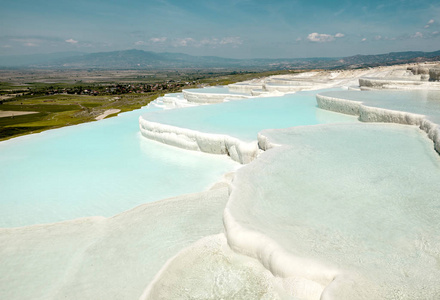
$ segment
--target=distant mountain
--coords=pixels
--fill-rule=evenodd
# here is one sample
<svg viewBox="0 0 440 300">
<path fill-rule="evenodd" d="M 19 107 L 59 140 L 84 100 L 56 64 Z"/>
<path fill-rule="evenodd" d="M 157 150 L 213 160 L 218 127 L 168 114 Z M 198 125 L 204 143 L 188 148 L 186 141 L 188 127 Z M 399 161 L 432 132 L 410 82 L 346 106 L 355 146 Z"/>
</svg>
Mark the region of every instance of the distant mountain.
<svg viewBox="0 0 440 300">
<path fill-rule="evenodd" d="M 62 59 L 52 61 L 52 67 L 75 68 L 122 69 L 149 69 L 184 68 L 204 68 L 227 67 L 239 62 L 239 60 L 218 57 L 202 56 L 195 56 L 179 53 L 158 53 L 149 51 L 135 50 L 131 50 L 95 53 Z"/>
<path fill-rule="evenodd" d="M 404 52 L 392 52 L 387 54 L 373 55 L 357 55 L 349 57 L 343 58 L 340 61 L 341 65 L 346 66 L 353 66 L 358 65 L 362 66 L 367 65 L 371 66 L 392 64 L 403 63 L 416 62 L 436 60 L 440 60 L 440 50 L 433 52 L 410 51 Z"/>
<path fill-rule="evenodd" d="M 304 69 L 323 69 L 356 68 L 373 66 L 425 61 L 440 60 L 440 51 L 430 52 L 413 51 L 407 52 L 397 52 L 375 55 L 358 55 L 341 58 L 304 58 L 264 59 L 234 59 L 211 56 L 196 56 L 180 53 L 159 53 L 132 49 L 132 50 L 92 53 L 69 52 L 49 54 L 18 56 L 0 56 L 0 67 L 39 68 L 64 69 L 180 69 L 184 68 L 201 69 L 215 68 L 249 70 Z"/>
</svg>

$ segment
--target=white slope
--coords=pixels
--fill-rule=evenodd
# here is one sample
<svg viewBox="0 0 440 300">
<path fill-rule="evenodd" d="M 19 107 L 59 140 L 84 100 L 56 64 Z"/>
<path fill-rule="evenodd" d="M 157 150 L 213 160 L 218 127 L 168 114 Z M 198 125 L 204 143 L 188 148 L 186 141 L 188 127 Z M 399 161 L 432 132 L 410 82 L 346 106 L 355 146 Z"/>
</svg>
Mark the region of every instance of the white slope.
<svg viewBox="0 0 440 300">
<path fill-rule="evenodd" d="M 321 299 L 436 299 L 440 294 L 440 235 L 440 204 L 440 158 L 432 147 L 432 142 L 415 127 L 389 124 L 321 125 L 278 130 L 264 130 L 260 136 L 260 146 L 269 150 L 260 155 L 258 159 L 238 170 L 232 185 L 230 198 L 224 213 L 224 221 L 229 245 L 238 252 L 256 258 L 276 276 L 306 280 L 323 286 Z"/>
<path fill-rule="evenodd" d="M 222 212 L 228 197 L 228 189 L 220 185 L 219 188 L 201 193 L 187 195 L 143 205 L 110 218 L 95 217 L 50 224 L 0 230 L 0 263 L 1 267 L 0 286 L 0 299 L 20 299 L 138 299 L 156 274 L 167 261 L 181 250 L 203 237 L 222 232 Z"/>
</svg>

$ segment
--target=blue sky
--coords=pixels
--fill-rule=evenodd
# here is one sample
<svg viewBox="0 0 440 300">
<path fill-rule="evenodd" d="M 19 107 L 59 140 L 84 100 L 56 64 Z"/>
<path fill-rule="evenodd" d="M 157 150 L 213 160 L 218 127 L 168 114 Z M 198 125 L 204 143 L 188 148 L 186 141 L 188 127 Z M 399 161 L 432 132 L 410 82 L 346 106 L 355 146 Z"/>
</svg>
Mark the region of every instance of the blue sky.
<svg viewBox="0 0 440 300">
<path fill-rule="evenodd" d="M 338 0 L 334 1 L 268 0 L 224 0 L 220 1 L 162 0 L 4 0 L 0 14 L 0 55 L 48 53 L 69 51 L 94 52 L 135 49 L 163 52 L 180 52 L 195 55 L 211 55 L 236 58 L 253 58 L 336 57 L 360 54 L 374 54 L 410 50 L 431 51 L 440 50 L 440 1 L 415 0 L 361 1 Z"/>
</svg>

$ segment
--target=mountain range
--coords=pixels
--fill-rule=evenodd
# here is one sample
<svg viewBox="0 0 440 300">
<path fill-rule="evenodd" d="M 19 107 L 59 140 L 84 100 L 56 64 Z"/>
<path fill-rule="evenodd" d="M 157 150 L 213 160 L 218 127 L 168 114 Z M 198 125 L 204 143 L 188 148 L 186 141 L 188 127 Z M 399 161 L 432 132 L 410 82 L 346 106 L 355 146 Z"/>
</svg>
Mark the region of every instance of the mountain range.
<svg viewBox="0 0 440 300">
<path fill-rule="evenodd" d="M 440 61 L 440 51 L 430 52 L 415 51 L 397 52 L 375 55 L 357 55 L 348 57 L 328 58 L 295 58 L 273 59 L 235 59 L 212 56 L 196 56 L 180 53 L 159 53 L 133 49 L 129 50 L 92 53 L 70 52 L 48 54 L 5 56 L 0 56 L 0 68 L 31 68 L 64 69 L 189 69 L 206 69 L 217 68 L 238 70 L 265 70 L 288 69 L 330 69 L 371 67 L 381 65 L 387 65 L 403 63 L 430 61 Z"/>
</svg>

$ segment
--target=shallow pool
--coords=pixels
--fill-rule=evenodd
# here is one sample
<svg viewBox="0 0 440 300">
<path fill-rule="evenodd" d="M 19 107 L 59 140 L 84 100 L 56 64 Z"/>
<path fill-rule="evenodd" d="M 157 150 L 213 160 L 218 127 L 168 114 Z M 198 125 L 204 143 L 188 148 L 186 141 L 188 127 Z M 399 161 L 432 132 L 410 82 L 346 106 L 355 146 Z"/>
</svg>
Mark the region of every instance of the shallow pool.
<svg viewBox="0 0 440 300">
<path fill-rule="evenodd" d="M 197 192 L 205 189 L 221 178 L 224 173 L 233 170 L 238 164 L 225 157 L 184 150 L 164 145 L 141 137 L 139 131 L 138 116 L 152 109 L 145 108 L 102 121 L 79 125 L 22 137 L 0 143 L 0 174 L 1 190 L 0 213 L 0 227 L 11 227 L 54 222 L 89 216 L 111 216 L 141 204 L 187 193 Z"/>
<path fill-rule="evenodd" d="M 200 106 L 187 108 L 176 110 L 149 112 L 143 115 L 144 119 L 150 121 L 209 133 L 224 134 L 238 138 L 244 141 L 251 141 L 257 139 L 257 135 L 261 130 L 271 128 L 275 129 L 289 127 L 333 123 L 358 122 L 356 117 L 319 109 L 317 106 L 315 96 L 317 91 L 313 92 L 303 92 L 287 95 L 280 97 L 269 97 L 238 100 L 206 106 Z"/>
<path fill-rule="evenodd" d="M 203 88 L 191 89 L 185 90 L 192 93 L 214 94 L 222 94 L 241 95 L 249 95 L 245 93 L 235 92 L 231 92 L 227 86 L 216 86 L 214 87 L 209 87 Z"/>
<path fill-rule="evenodd" d="M 377 91 L 336 91 L 321 93 L 325 96 L 362 102 L 368 106 L 383 108 L 393 110 L 415 113 L 427 116 L 429 120 L 433 121 L 438 124 L 440 124 L 440 91 L 432 90 L 402 90 L 398 91 L 392 90 L 379 90 Z"/>
</svg>

